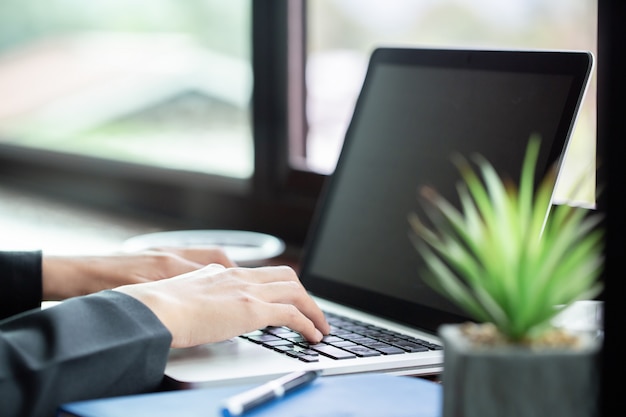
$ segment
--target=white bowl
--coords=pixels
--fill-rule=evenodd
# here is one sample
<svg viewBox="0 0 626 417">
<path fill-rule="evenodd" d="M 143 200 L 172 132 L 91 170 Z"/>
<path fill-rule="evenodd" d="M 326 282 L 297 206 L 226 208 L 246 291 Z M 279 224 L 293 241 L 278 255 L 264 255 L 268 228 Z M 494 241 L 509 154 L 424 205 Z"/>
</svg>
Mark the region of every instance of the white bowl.
<svg viewBox="0 0 626 417">
<path fill-rule="evenodd" d="M 123 243 L 123 251 L 134 252 L 156 247 L 201 247 L 220 246 L 232 260 L 241 266 L 251 266 L 259 264 L 263 261 L 277 256 L 283 253 L 286 244 L 280 239 L 271 235 L 255 232 L 235 230 L 184 230 L 180 231 L 169 231 L 144 234 L 130 238 Z"/>
</svg>

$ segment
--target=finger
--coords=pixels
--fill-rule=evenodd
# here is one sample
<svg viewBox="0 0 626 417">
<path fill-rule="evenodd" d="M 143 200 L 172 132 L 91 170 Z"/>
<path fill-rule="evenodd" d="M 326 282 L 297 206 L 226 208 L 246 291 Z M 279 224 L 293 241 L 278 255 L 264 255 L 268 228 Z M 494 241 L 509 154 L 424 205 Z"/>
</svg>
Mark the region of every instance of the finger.
<svg viewBox="0 0 626 417">
<path fill-rule="evenodd" d="M 227 267 L 235 267 L 237 266 L 235 262 L 229 258 L 223 248 L 216 246 L 209 247 L 163 247 L 153 248 L 152 250 L 171 253 L 176 255 L 190 262 L 200 265 L 205 265 L 213 263 L 221 264 Z"/>
<path fill-rule="evenodd" d="M 302 314 L 312 321 L 316 328 L 320 330 L 323 334 L 329 334 L 330 327 L 326 320 L 324 314 L 300 283 L 289 281 L 284 282 L 277 282 L 260 285 L 256 288 L 256 296 L 260 299 L 271 303 L 286 304 L 295 306 Z"/>
<path fill-rule="evenodd" d="M 226 267 L 237 267 L 236 263 L 231 259 L 227 255 L 223 248 L 216 246 L 214 247 L 196 247 L 182 248 L 179 252 L 179 256 L 180 256 L 191 261 L 206 265 L 210 263 L 215 263 L 220 264 Z"/>
<path fill-rule="evenodd" d="M 307 341 L 314 343 L 319 343 L 323 337 L 322 333 L 311 320 L 307 317 L 297 308 L 293 305 L 289 304 L 267 303 L 266 320 L 267 326 L 285 326 L 301 334 Z"/>
<path fill-rule="evenodd" d="M 295 282 L 300 283 L 299 277 L 291 267 L 287 266 L 264 266 L 266 267 L 246 268 L 238 268 L 242 275 L 243 274 L 242 278 L 252 282 L 260 283 L 283 282 Z"/>
<path fill-rule="evenodd" d="M 193 276 L 197 278 L 204 278 L 218 274 L 227 268 L 223 265 L 214 263 L 208 265 L 200 266 L 199 268 L 195 268 L 184 273 L 178 275 L 172 278 L 177 280 L 184 279 L 188 279 L 189 276 Z"/>
<path fill-rule="evenodd" d="M 227 268 L 223 265 L 218 263 L 214 263 L 207 265 L 202 268 L 203 272 L 207 273 L 209 275 L 213 275 L 221 272 L 225 270 Z"/>
<path fill-rule="evenodd" d="M 270 267 L 256 268 L 255 278 L 257 278 L 257 282 L 268 284 L 275 284 L 270 287 L 264 287 L 265 293 L 259 295 L 262 299 L 274 302 L 288 303 L 296 306 L 308 317 L 323 334 L 329 334 L 330 328 L 323 313 L 306 291 L 294 270 L 287 266 L 272 266 Z M 277 288 L 276 284 L 280 285 Z"/>
</svg>

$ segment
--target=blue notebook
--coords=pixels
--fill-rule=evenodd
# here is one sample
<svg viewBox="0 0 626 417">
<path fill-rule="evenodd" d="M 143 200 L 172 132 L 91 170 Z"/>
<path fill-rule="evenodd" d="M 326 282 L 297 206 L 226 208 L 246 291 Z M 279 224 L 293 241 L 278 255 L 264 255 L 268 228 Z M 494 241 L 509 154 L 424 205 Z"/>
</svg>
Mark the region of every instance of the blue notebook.
<svg viewBox="0 0 626 417">
<path fill-rule="evenodd" d="M 321 377 L 308 386 L 288 394 L 283 398 L 261 406 L 245 414 L 245 417 L 281 416 L 316 417 L 338 416 L 345 417 L 355 416 L 362 417 L 437 417 L 441 417 L 442 388 L 440 384 L 419 378 L 394 376 L 383 374 L 357 374 L 352 375 Z M 226 398 L 255 386 L 246 385 L 178 391 L 137 395 L 76 402 L 63 405 L 59 411 L 58 417 L 117 417 L 122 416 L 145 417 L 221 417 L 221 404 Z"/>
</svg>

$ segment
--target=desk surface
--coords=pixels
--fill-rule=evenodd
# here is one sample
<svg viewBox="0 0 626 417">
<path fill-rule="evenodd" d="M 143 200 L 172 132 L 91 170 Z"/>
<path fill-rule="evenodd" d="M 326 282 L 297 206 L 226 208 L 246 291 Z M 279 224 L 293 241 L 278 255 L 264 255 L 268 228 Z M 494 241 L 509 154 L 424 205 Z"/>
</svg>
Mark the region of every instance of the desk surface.
<svg viewBox="0 0 626 417">
<path fill-rule="evenodd" d="M 42 249 L 48 253 L 61 254 L 106 253 L 120 250 L 122 242 L 135 235 L 162 230 L 164 226 L 159 224 L 75 205 L 56 199 L 0 185 L 0 250 L 29 250 Z"/>
</svg>

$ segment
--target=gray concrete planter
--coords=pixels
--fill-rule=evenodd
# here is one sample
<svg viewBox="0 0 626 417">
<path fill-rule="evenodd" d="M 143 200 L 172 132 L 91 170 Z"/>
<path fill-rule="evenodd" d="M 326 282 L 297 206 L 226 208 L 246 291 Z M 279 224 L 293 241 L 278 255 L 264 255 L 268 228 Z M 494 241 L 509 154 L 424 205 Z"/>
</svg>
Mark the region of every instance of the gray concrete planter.
<svg viewBox="0 0 626 417">
<path fill-rule="evenodd" d="M 598 365 L 600 343 L 590 338 L 584 340 L 580 348 L 570 350 L 548 349 L 538 350 L 519 346 L 475 347 L 469 343 L 456 325 L 441 326 L 439 333 L 444 345 L 443 398 L 443 417 L 562 417 L 589 417 L 597 415 L 598 386 L 599 382 Z"/>
</svg>

